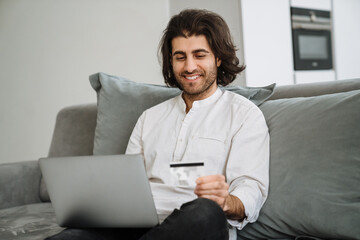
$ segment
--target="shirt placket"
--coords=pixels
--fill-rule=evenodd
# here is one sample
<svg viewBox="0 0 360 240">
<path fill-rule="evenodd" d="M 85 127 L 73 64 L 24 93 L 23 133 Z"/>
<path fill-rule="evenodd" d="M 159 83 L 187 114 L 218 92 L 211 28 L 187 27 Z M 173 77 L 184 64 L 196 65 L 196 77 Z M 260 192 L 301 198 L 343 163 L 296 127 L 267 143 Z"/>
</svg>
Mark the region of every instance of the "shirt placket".
<svg viewBox="0 0 360 240">
<path fill-rule="evenodd" d="M 182 121 L 179 133 L 176 141 L 176 145 L 173 158 L 174 162 L 178 162 L 182 161 L 183 156 L 186 148 L 187 142 L 188 142 L 186 138 L 187 132 L 189 130 L 191 118 L 192 118 L 193 112 L 192 113 L 191 109 L 189 113 L 185 115 L 184 119 Z"/>
</svg>

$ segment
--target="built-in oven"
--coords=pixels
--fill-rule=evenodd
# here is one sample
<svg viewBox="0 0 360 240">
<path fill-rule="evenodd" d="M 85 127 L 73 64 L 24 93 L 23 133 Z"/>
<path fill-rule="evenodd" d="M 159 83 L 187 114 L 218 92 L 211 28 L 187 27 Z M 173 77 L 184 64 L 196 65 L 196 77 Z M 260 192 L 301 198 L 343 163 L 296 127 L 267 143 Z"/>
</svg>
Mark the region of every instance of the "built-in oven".
<svg viewBox="0 0 360 240">
<path fill-rule="evenodd" d="M 331 33 L 331 20 L 329 11 L 316 10 L 312 9 L 297 8 L 291 7 L 292 33 L 293 45 L 294 67 L 295 70 L 309 70 L 332 69 L 333 65 Z"/>
</svg>

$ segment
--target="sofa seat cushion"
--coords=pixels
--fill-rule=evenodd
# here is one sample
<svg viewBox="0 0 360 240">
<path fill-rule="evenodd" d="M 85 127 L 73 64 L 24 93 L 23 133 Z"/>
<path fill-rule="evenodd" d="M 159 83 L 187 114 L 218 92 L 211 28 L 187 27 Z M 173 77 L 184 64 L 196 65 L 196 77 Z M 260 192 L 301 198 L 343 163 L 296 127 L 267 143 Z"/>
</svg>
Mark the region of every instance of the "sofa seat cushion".
<svg viewBox="0 0 360 240">
<path fill-rule="evenodd" d="M 59 227 L 56 221 L 53 209 L 51 203 L 39 203 L 35 204 L 32 204 L 14 207 L 0 210 L 0 240 L 21 239 L 29 239 L 33 240 L 38 239 L 43 239 L 47 237 L 55 234 L 63 230 L 63 228 Z"/>
</svg>

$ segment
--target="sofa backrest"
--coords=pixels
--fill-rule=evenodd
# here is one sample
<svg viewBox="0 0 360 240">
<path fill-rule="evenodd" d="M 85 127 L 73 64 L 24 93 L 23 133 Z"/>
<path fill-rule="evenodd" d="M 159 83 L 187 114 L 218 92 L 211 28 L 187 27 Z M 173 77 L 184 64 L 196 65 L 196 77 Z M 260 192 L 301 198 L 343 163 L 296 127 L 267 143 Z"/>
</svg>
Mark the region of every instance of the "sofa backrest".
<svg viewBox="0 0 360 240">
<path fill-rule="evenodd" d="M 69 156 L 92 155 L 95 129 L 96 125 L 97 109 L 96 103 L 81 105 L 67 107 L 61 110 L 58 114 L 56 121 L 48 156 L 50 157 Z M 343 92 L 360 89 L 360 79 L 353 79 L 349 80 L 344 80 L 316 83 L 303 84 L 280 86 L 275 88 L 275 94 L 269 99 L 271 100 L 284 98 L 301 97 L 315 96 L 332 93 Z"/>
<path fill-rule="evenodd" d="M 67 107 L 61 110 L 58 114 L 56 120 L 55 126 L 51 143 L 48 155 L 50 157 L 77 156 L 86 155 L 92 155 L 95 129 L 96 125 L 97 107 L 95 103 L 91 104 L 79 105 Z"/>
<path fill-rule="evenodd" d="M 319 82 L 309 83 L 290 85 L 278 86 L 276 87 L 273 95 L 268 99 L 271 100 L 280 99 L 284 98 L 305 97 L 317 96 L 327 94 L 337 93 L 360 89 L 360 79 L 349 79 L 347 80 L 341 80 L 333 81 Z"/>
</svg>

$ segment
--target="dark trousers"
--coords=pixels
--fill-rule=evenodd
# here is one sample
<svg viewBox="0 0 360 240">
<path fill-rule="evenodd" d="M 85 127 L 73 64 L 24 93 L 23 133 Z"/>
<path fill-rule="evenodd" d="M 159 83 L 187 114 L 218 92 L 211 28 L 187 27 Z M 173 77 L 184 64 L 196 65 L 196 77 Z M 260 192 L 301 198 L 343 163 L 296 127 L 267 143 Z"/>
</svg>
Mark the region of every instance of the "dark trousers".
<svg viewBox="0 0 360 240">
<path fill-rule="evenodd" d="M 67 240 L 71 239 L 98 240 L 126 239 L 135 240 L 160 240 L 164 239 L 181 240 L 224 240 L 228 239 L 228 227 L 225 215 L 219 205 L 211 200 L 199 198 L 193 201 L 183 204 L 179 210 L 175 209 L 161 224 L 149 229 L 138 229 L 140 228 L 131 229 L 66 229 L 58 234 L 47 239 L 50 240 Z"/>
</svg>

